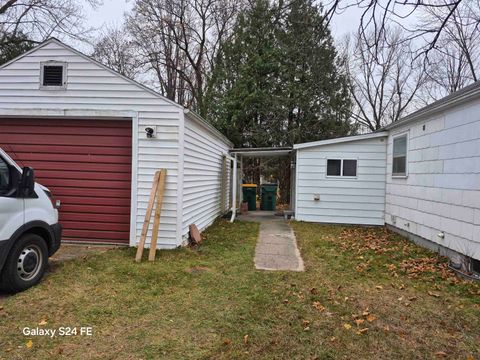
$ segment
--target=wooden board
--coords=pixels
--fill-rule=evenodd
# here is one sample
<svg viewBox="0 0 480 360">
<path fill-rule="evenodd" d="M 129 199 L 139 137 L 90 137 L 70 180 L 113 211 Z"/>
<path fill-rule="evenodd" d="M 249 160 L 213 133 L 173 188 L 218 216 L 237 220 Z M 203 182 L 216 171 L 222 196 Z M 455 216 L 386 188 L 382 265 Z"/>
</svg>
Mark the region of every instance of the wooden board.
<svg viewBox="0 0 480 360">
<path fill-rule="evenodd" d="M 157 242 L 158 238 L 158 234 L 160 219 L 161 209 L 165 190 L 166 176 L 167 170 L 163 168 L 160 172 L 159 184 L 158 185 L 157 201 L 154 218 L 152 233 L 152 237 L 150 245 L 149 258 L 148 256 L 149 261 L 155 261 Z"/>
<path fill-rule="evenodd" d="M 154 176 L 152 187 L 144 221 L 139 244 L 137 250 L 135 261 L 140 262 L 142 257 L 149 225 L 152 211 L 154 205 L 158 187 L 160 175 L 160 171 L 157 171 Z"/>
</svg>

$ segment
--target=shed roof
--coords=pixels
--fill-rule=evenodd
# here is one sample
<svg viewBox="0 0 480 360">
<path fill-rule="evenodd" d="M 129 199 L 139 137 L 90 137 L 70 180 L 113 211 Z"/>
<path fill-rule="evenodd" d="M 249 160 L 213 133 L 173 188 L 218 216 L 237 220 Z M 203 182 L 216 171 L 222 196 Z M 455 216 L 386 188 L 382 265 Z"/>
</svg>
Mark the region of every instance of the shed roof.
<svg viewBox="0 0 480 360">
<path fill-rule="evenodd" d="M 244 157 L 270 157 L 287 156 L 293 151 L 293 147 L 266 147 L 264 148 L 235 148 L 229 151 L 231 154 L 235 154 L 240 155 Z"/>
<path fill-rule="evenodd" d="M 367 134 L 347 136 L 343 137 L 325 140 L 296 144 L 292 147 L 295 149 L 301 149 L 319 146 L 335 144 L 340 143 L 350 142 L 369 139 L 375 138 L 384 137 L 388 136 L 388 132 L 384 131 L 379 132 L 375 132 Z"/>
</svg>

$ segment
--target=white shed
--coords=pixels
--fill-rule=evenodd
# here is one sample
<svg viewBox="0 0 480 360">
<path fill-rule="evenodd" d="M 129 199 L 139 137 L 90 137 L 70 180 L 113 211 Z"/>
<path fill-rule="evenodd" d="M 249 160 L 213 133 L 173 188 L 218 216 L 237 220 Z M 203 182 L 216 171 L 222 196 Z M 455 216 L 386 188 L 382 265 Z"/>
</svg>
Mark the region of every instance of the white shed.
<svg viewBox="0 0 480 360">
<path fill-rule="evenodd" d="M 55 39 L 50 39 L 21 56 L 0 67 L 0 146 L 22 165 L 29 165 L 35 167 L 38 181 L 49 188 L 62 202 L 60 220 L 64 227 L 64 239 L 69 241 L 136 245 L 139 238 L 155 170 L 167 168 L 166 191 L 162 210 L 158 243 L 159 248 L 173 248 L 182 244 L 188 233 L 188 225 L 195 223 L 202 231 L 227 209 L 229 186 L 225 182 L 224 160 L 232 143 L 200 117 L 144 86 L 117 73 L 76 50 Z M 152 138 L 147 137 L 146 128 L 155 130 Z"/>
<path fill-rule="evenodd" d="M 386 142 L 387 132 L 380 132 L 365 135 L 353 136 L 293 145 L 296 152 L 296 171 L 295 218 L 298 220 L 316 222 L 379 225 L 384 225 L 386 158 Z"/>
</svg>

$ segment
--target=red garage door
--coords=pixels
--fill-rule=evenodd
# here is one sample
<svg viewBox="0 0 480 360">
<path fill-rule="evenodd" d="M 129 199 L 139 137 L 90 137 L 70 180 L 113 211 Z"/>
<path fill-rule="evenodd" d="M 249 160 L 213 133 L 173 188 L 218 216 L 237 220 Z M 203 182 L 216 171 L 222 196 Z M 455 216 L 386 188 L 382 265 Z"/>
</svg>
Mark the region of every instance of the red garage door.
<svg viewBox="0 0 480 360">
<path fill-rule="evenodd" d="M 131 155 L 132 133 L 130 121 L 114 120 L 0 119 L 0 146 L 21 166 L 30 166 L 35 169 L 37 181 L 50 189 L 56 199 L 61 200 L 60 219 L 64 229 L 63 236 L 64 240 L 92 243 L 105 243 L 128 244 L 130 223 Z"/>
</svg>

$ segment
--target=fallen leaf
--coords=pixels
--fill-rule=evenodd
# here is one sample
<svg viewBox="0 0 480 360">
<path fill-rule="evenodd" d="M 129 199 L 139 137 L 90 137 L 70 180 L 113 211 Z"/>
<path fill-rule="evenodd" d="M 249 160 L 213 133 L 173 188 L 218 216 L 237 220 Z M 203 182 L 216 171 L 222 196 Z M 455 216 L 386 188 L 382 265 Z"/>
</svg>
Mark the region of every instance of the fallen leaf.
<svg viewBox="0 0 480 360">
<path fill-rule="evenodd" d="M 344 328 L 348 330 L 352 328 L 352 325 L 351 325 L 347 323 L 346 323 L 342 326 L 344 326 Z"/>
<path fill-rule="evenodd" d="M 362 319 L 356 319 L 355 322 L 357 326 L 358 326 L 364 323 L 364 320 Z"/>
<path fill-rule="evenodd" d="M 331 338 L 330 336 L 330 342 L 335 342 L 336 341 L 336 337 L 332 336 Z M 468 358 L 467 360 L 469 360 Z"/>
<path fill-rule="evenodd" d="M 359 335 L 360 335 L 368 331 L 368 328 L 364 328 L 357 331 L 358 336 Z"/>
<path fill-rule="evenodd" d="M 284 305 L 285 304 L 288 304 L 290 302 L 288 301 L 290 300 L 287 299 L 283 300 Z"/>
<path fill-rule="evenodd" d="M 442 351 L 439 351 L 435 353 L 435 356 L 440 357 L 446 357 L 447 355 L 446 353 Z"/>
<path fill-rule="evenodd" d="M 428 290 L 428 295 L 429 295 L 433 297 L 438 297 L 436 298 L 440 297 L 440 295 L 436 293 L 429 291 Z"/>
<path fill-rule="evenodd" d="M 368 316 L 369 314 L 369 309 L 368 308 L 364 311 L 363 311 L 362 315 L 364 316 Z"/>
<path fill-rule="evenodd" d="M 2 306 L 0 306 L 0 311 L 4 309 L 4 307 Z"/>
<path fill-rule="evenodd" d="M 310 330 L 310 326 L 309 328 L 308 326 L 304 328 L 304 331 L 309 331 Z"/>
<path fill-rule="evenodd" d="M 39 326 L 43 326 L 47 325 L 48 321 L 47 323 L 47 319 L 42 319 L 38 324 Z"/>
<path fill-rule="evenodd" d="M 466 360 L 474 360 L 474 358 L 471 354 L 470 356 L 468 356 Z"/>
<path fill-rule="evenodd" d="M 305 327 L 309 326 L 310 322 L 311 321 L 305 320 L 303 320 L 303 326 Z"/>
<path fill-rule="evenodd" d="M 379 285 L 378 285 L 374 287 L 378 290 L 383 290 L 383 286 Z"/>
<path fill-rule="evenodd" d="M 313 307 L 319 311 L 322 312 L 325 310 L 325 307 L 321 305 L 321 303 L 317 301 L 313 302 Z"/>
<path fill-rule="evenodd" d="M 246 335 L 244 337 L 244 344 L 247 344 L 248 342 L 248 337 L 250 336 Z"/>
<path fill-rule="evenodd" d="M 367 321 L 369 322 L 373 322 L 376 318 L 374 315 L 370 314 L 367 316 Z"/>
<path fill-rule="evenodd" d="M 383 330 L 384 328 L 384 331 L 389 332 L 390 330 L 390 329 L 389 325 L 385 325 L 387 326 L 384 326 Z"/>
<path fill-rule="evenodd" d="M 397 300 L 401 302 L 401 301 L 405 300 L 404 299 L 403 295 L 401 298 L 400 296 Z"/>
<path fill-rule="evenodd" d="M 26 347 L 30 349 L 31 347 L 32 349 L 33 344 L 32 340 L 30 340 L 26 343 Z"/>
<path fill-rule="evenodd" d="M 225 345 L 229 345 L 231 342 L 231 340 L 229 339 L 225 339 L 223 343 Z"/>
<path fill-rule="evenodd" d="M 316 288 L 314 287 L 313 286 L 310 290 L 310 293 L 313 295 L 317 294 L 318 292 Z"/>
</svg>

